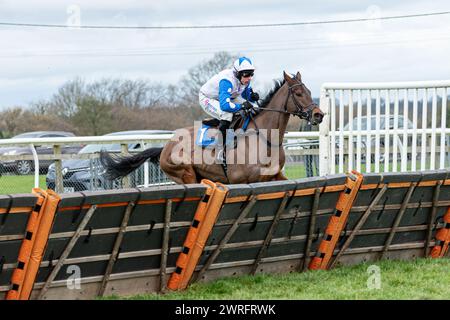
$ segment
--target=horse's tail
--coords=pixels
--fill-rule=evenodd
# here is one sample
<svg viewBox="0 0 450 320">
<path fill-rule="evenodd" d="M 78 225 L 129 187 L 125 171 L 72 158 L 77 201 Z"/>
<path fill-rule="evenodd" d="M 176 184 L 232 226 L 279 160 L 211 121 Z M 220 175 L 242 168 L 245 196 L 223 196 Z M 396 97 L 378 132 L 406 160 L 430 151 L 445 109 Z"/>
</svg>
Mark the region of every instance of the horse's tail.
<svg viewBox="0 0 450 320">
<path fill-rule="evenodd" d="M 141 165 L 149 158 L 151 162 L 155 163 L 159 162 L 159 157 L 161 153 L 163 148 L 149 148 L 134 155 L 128 156 L 110 155 L 105 151 L 101 151 L 100 155 L 100 159 L 101 163 L 106 170 L 105 175 L 108 178 L 112 180 L 117 178 L 126 176 L 136 169 Z"/>
</svg>

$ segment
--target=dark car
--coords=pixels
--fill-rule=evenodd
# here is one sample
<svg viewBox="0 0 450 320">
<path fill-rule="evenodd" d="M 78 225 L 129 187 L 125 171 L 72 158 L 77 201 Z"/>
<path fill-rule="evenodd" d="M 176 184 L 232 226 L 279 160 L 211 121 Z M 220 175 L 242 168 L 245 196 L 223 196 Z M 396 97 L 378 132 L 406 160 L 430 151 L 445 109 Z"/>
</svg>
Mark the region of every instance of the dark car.
<svg viewBox="0 0 450 320">
<path fill-rule="evenodd" d="M 30 174 L 34 169 L 34 160 L 5 160 L 7 161 L 2 161 L 0 166 L 4 171 L 15 172 L 21 175 Z M 70 132 L 58 131 L 38 131 L 34 132 L 29 132 L 20 134 L 13 137 L 13 139 L 20 138 L 26 139 L 29 138 L 40 138 L 63 137 L 74 137 L 74 134 Z M 4 147 L 0 148 L 0 156 L 4 155 L 9 156 L 32 155 L 32 151 L 30 147 L 16 146 Z M 35 145 L 35 148 L 38 155 L 53 154 L 53 149 L 51 145 Z M 65 154 L 68 153 L 76 153 L 83 147 L 79 145 L 65 145 L 61 147 L 61 152 Z M 47 172 L 49 166 L 54 160 L 39 160 L 39 171 L 43 173 Z"/>
<path fill-rule="evenodd" d="M 112 181 L 103 176 L 104 170 L 97 157 L 96 159 L 74 159 L 62 161 L 62 168 L 64 192 L 69 192 L 89 190 L 96 190 L 118 188 L 122 186 L 120 180 Z M 109 152 L 120 152 L 121 147 L 119 143 L 111 144 L 90 144 L 81 149 L 77 154 L 87 154 L 98 153 L 102 150 Z M 104 136 L 133 135 L 173 134 L 173 131 L 164 130 L 138 130 L 134 131 L 127 131 L 111 133 Z M 55 189 L 55 180 L 56 176 L 54 163 L 49 168 L 46 180 L 47 187 L 50 189 Z M 132 142 L 127 145 L 130 152 L 137 152 L 143 149 L 140 142 Z M 143 183 L 143 175 L 137 170 L 133 178 L 132 185 L 136 186 Z M 149 168 L 158 175 L 158 180 L 165 179 L 158 166 L 157 168 Z M 150 145 L 148 143 L 145 147 L 162 147 L 165 143 L 155 143 Z"/>
</svg>

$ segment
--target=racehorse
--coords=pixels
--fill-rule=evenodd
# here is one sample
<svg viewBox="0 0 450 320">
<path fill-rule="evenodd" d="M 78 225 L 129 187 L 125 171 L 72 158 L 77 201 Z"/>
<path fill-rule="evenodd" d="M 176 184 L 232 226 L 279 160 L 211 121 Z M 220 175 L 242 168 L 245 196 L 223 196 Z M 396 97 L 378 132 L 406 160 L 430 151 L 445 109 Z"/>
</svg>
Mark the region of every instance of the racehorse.
<svg viewBox="0 0 450 320">
<path fill-rule="evenodd" d="M 173 138 L 161 148 L 149 148 L 135 155 L 123 156 L 112 156 L 105 152 L 101 153 L 100 159 L 106 170 L 106 175 L 111 179 L 123 177 L 135 170 L 146 161 L 159 162 L 161 168 L 170 179 L 179 184 L 199 183 L 202 179 L 206 179 L 227 184 L 248 183 L 287 179 L 281 171 L 285 162 L 285 156 L 282 144 L 288 121 L 291 115 L 297 116 L 308 121 L 314 125 L 321 123 L 324 115 L 317 104 L 313 102 L 310 90 L 303 84 L 299 71 L 294 77 L 283 72 L 285 78 L 277 82 L 275 86 L 259 106 L 257 114 L 248 113 L 244 114 L 252 120 L 247 122 L 246 134 L 237 135 L 237 148 L 226 147 L 226 164 L 203 161 L 194 161 L 201 152 L 200 159 L 214 158 L 215 150 L 198 147 L 195 142 L 198 130 L 193 127 L 185 128 L 176 130 Z M 269 161 L 242 161 L 235 163 L 234 159 L 244 156 L 244 159 L 248 159 L 258 152 L 255 148 L 256 144 L 264 147 L 269 147 L 268 154 Z M 255 140 L 250 141 L 250 136 L 257 137 L 257 144 Z M 242 128 L 243 120 L 235 128 Z"/>
</svg>

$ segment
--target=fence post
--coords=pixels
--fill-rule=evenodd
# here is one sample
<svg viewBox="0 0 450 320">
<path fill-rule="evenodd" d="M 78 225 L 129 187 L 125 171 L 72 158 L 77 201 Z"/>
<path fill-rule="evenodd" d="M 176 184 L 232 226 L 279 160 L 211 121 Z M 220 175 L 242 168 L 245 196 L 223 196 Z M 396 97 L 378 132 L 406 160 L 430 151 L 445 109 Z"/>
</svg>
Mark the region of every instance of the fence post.
<svg viewBox="0 0 450 320">
<path fill-rule="evenodd" d="M 33 156 L 34 164 L 34 188 L 39 188 L 39 177 L 40 169 L 39 160 L 34 144 L 30 144 L 30 148 L 32 152 Z"/>
<path fill-rule="evenodd" d="M 329 99 L 328 94 L 326 88 L 322 87 L 321 89 L 320 102 L 320 108 L 324 114 L 323 120 L 319 127 L 320 134 L 319 137 L 319 173 L 321 177 L 330 173 L 330 165 L 334 165 L 334 159 L 330 159 L 330 143 L 329 128 L 330 124 L 329 109 Z"/>
<path fill-rule="evenodd" d="M 148 187 L 149 185 L 149 163 L 147 160 L 144 164 L 144 173 L 143 171 L 144 179 L 144 187 Z M 141 144 L 141 148 L 143 152 L 146 148 L 146 145 L 144 141 L 142 139 Z"/>
<path fill-rule="evenodd" d="M 62 193 L 64 192 L 63 181 L 62 169 L 61 150 L 61 146 L 59 145 L 54 145 L 53 149 L 55 158 L 55 191 L 58 193 Z"/>
<path fill-rule="evenodd" d="M 130 177 L 128 176 L 124 176 L 122 182 L 122 187 L 125 188 L 129 188 L 130 186 Z M 121 143 L 121 154 L 124 155 L 124 156 L 129 154 L 128 151 L 128 144 Z"/>
</svg>

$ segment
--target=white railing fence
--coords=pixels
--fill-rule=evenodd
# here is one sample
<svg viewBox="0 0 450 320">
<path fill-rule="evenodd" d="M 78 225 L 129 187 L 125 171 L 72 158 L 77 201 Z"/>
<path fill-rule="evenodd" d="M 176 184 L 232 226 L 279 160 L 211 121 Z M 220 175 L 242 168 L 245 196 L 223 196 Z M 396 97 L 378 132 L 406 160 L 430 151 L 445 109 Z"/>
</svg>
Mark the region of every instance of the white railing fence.
<svg viewBox="0 0 450 320">
<path fill-rule="evenodd" d="M 450 130 L 449 125 L 448 97 L 450 85 L 450 80 L 446 81 L 399 82 L 383 83 L 326 83 L 322 86 L 320 106 L 327 113 L 321 126 L 320 151 L 321 175 L 340 173 L 354 169 L 361 172 L 388 172 L 442 169 L 450 166 L 449 151 Z"/>
<path fill-rule="evenodd" d="M 66 192 L 90 190 L 97 190 L 107 188 L 117 188 L 141 186 L 146 187 L 151 185 L 168 184 L 169 180 L 158 166 L 147 162 L 132 174 L 119 181 L 106 181 L 102 176 L 102 168 L 99 162 L 99 152 L 89 153 L 63 153 L 64 146 L 116 144 L 115 149 L 123 154 L 141 151 L 149 147 L 162 146 L 171 138 L 173 134 L 157 134 L 153 135 L 140 135 L 77 137 L 61 138 L 6 139 L 0 140 L 0 148 L 13 146 L 18 147 L 25 146 L 31 151 L 23 155 L 16 154 L 0 155 L 0 194 L 30 192 L 32 187 L 51 188 L 60 193 Z M 318 167 L 319 149 L 318 142 L 319 132 L 290 132 L 285 135 L 286 164 L 285 169 L 288 177 L 295 178 L 313 176 L 319 173 Z M 5 164 L 19 161 L 28 163 L 31 172 L 20 175 L 5 169 Z M 41 148 L 47 145 L 49 150 L 46 154 L 40 154 L 36 152 L 37 147 Z M 83 164 L 75 163 L 68 165 L 68 160 L 85 160 Z M 128 149 L 131 145 L 140 147 L 132 150 Z M 47 166 L 52 162 L 52 168 L 47 172 Z M 34 179 L 30 179 L 32 174 L 34 175 Z"/>
<path fill-rule="evenodd" d="M 379 83 L 325 83 L 321 89 L 320 106 L 325 115 L 319 131 L 303 132 L 287 132 L 284 143 L 286 154 L 285 174 L 290 178 L 306 177 L 346 172 L 352 170 L 363 172 L 384 172 L 409 171 L 450 168 L 450 115 L 448 97 L 450 93 L 450 80 L 443 81 Z M 78 169 L 71 171 L 63 167 L 63 161 L 73 159 L 89 159 L 90 173 L 84 177 L 91 180 L 91 188 L 95 185 L 95 181 L 101 174 L 98 162 L 99 153 L 85 154 L 66 154 L 62 151 L 64 145 L 88 144 L 118 144 L 121 153 L 136 152 L 151 146 L 162 145 L 171 138 L 173 134 L 158 134 L 158 135 L 82 137 L 25 139 L 0 139 L 0 147 L 23 146 L 30 148 L 31 152 L 26 155 L 11 154 L 0 155 L 0 194 L 9 193 L 17 193 L 16 189 L 6 190 L 2 184 L 20 183 L 19 178 L 6 179 L 9 174 L 2 171 L 2 163 L 24 160 L 34 169 L 34 181 L 27 182 L 31 187 L 45 187 L 49 180 L 39 170 L 45 163 L 54 162 L 54 189 L 58 192 L 64 192 L 67 175 L 78 174 Z M 120 187 L 133 186 L 137 183 L 144 186 L 168 181 L 160 169 L 151 167 L 147 162 L 137 173 L 138 177 L 128 176 L 121 181 Z M 49 154 L 37 154 L 36 146 L 49 146 Z M 139 143 L 140 149 L 127 150 L 131 142 Z"/>
<path fill-rule="evenodd" d="M 123 155 L 130 152 L 143 150 L 152 146 L 160 146 L 171 138 L 172 134 L 156 134 L 152 135 L 99 136 L 85 137 L 51 138 L 5 139 L 0 140 L 0 147 L 27 147 L 30 151 L 23 154 L 0 155 L 0 194 L 11 193 L 17 193 L 16 188 L 24 193 L 22 186 L 30 183 L 26 173 L 17 174 L 17 164 L 26 162 L 33 171 L 34 179 L 33 184 L 29 186 L 29 191 L 33 187 L 47 188 L 49 184 L 57 193 L 75 191 L 79 186 L 82 190 L 95 190 L 99 187 L 96 181 L 107 182 L 101 176 L 101 168 L 98 160 L 100 152 L 86 153 L 63 153 L 63 147 L 79 145 L 92 145 L 117 144 L 118 148 Z M 118 182 L 108 181 L 112 188 L 117 187 L 128 187 L 132 186 L 130 179 L 134 182 L 139 180 L 141 185 L 148 186 L 154 183 L 163 183 L 169 180 L 160 170 L 150 166 L 149 163 L 145 163 L 132 177 L 128 176 L 121 181 L 119 185 L 113 185 Z M 63 161 L 70 160 L 86 160 L 81 164 L 76 164 L 72 167 L 63 168 Z M 84 178 L 78 180 L 66 178 L 85 172 Z M 36 148 L 48 147 L 49 151 L 44 154 L 38 154 Z M 133 142 L 139 149 L 129 150 L 128 146 Z M 47 170 L 54 175 L 49 183 Z M 48 169 L 49 163 L 53 163 L 54 169 Z M 43 173 L 47 175 L 42 182 Z M 104 184 L 100 187 L 105 188 Z M 8 170 L 4 169 L 8 166 Z"/>
</svg>

